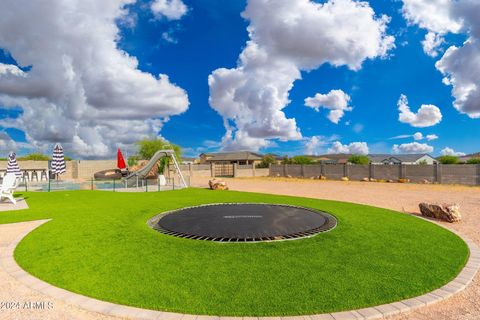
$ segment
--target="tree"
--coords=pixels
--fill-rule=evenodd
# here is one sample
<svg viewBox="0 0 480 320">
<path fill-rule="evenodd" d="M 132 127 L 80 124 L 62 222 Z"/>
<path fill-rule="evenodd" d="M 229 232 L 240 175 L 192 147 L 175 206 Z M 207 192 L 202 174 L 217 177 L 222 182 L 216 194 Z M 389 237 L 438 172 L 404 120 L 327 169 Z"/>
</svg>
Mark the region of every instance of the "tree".
<svg viewBox="0 0 480 320">
<path fill-rule="evenodd" d="M 40 153 L 33 153 L 20 157 L 18 157 L 18 160 L 25 160 L 42 161 L 48 161 L 52 159 L 48 156 Z"/>
<path fill-rule="evenodd" d="M 282 164 L 291 164 L 293 163 L 292 159 L 287 156 L 285 156 L 282 161 Z"/>
<path fill-rule="evenodd" d="M 139 148 L 138 155 L 141 159 L 147 160 L 153 157 L 153 156 L 157 151 L 167 149 L 173 149 L 178 160 L 181 158 L 181 147 L 177 145 L 171 143 L 160 138 L 155 138 L 153 139 L 146 139 L 139 141 L 136 143 Z"/>
<path fill-rule="evenodd" d="M 139 141 L 136 143 L 139 148 L 138 155 L 138 159 L 142 159 L 147 160 L 153 157 L 156 152 L 160 150 L 170 149 L 174 150 L 176 159 L 177 158 L 178 162 L 181 158 L 181 147 L 165 140 L 160 138 L 156 138 L 152 139 L 146 139 Z M 167 167 L 169 163 L 170 159 L 169 157 L 164 157 L 160 159 L 158 166 L 158 173 L 163 174 L 165 167 Z M 136 158 L 131 156 L 132 162 L 136 160 Z"/>
<path fill-rule="evenodd" d="M 442 164 L 458 164 L 459 162 L 459 158 L 457 156 L 449 155 L 445 155 L 440 157 L 439 156 L 438 161 Z"/>
<path fill-rule="evenodd" d="M 139 159 L 140 160 L 138 155 L 134 155 L 129 157 L 128 156 L 127 162 L 129 167 L 132 167 L 138 164 Z"/>
<path fill-rule="evenodd" d="M 348 158 L 348 162 L 353 164 L 366 165 L 370 163 L 370 159 L 365 155 L 360 155 L 354 154 Z"/>
<path fill-rule="evenodd" d="M 294 156 L 291 160 L 293 164 L 314 164 L 315 162 L 314 160 L 309 157 L 305 156 Z"/>
<path fill-rule="evenodd" d="M 467 164 L 480 164 L 480 158 L 470 158 L 467 162 Z"/>
<path fill-rule="evenodd" d="M 270 165 L 275 163 L 276 162 L 275 158 L 271 155 L 264 155 L 260 163 L 257 166 L 257 168 L 268 168 Z"/>
</svg>

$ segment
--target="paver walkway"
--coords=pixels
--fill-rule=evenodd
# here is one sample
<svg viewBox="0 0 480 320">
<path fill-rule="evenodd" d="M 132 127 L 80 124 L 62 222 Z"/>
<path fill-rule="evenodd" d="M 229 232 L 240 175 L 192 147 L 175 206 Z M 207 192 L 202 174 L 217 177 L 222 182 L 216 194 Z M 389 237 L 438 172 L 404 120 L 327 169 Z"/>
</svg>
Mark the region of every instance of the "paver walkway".
<svg viewBox="0 0 480 320">
<path fill-rule="evenodd" d="M 23 284 L 7 273 L 3 267 L 0 267 L 0 304 L 5 303 L 10 304 L 7 306 L 0 305 L 0 320 L 22 320 L 26 319 L 45 320 L 64 320 L 68 319 L 75 320 L 92 320 L 97 319 L 101 320 L 114 319 L 123 319 L 119 318 L 108 317 L 98 313 L 89 312 L 77 307 L 70 305 L 46 295 L 36 292 Z M 5 253 L 9 245 L 17 239 L 24 231 L 30 230 L 38 224 L 37 222 L 24 222 L 19 223 L 0 225 L 0 256 Z"/>
</svg>

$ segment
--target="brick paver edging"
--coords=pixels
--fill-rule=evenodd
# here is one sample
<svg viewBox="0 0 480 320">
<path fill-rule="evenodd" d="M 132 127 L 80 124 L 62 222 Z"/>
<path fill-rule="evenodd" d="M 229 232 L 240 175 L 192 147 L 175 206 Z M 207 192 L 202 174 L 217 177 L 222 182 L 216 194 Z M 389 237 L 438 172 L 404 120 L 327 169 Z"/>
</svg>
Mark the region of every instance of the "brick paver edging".
<svg viewBox="0 0 480 320">
<path fill-rule="evenodd" d="M 472 281 L 480 267 L 480 248 L 472 241 L 449 229 L 448 230 L 460 236 L 465 241 L 469 248 L 470 254 L 468 262 L 456 278 L 442 287 L 429 293 L 416 297 L 396 302 L 372 307 L 342 312 L 304 316 L 272 317 L 225 317 L 183 314 L 149 310 L 110 303 L 80 295 L 51 285 L 33 276 L 21 269 L 14 259 L 14 251 L 19 242 L 30 232 L 50 220 L 37 220 L 30 228 L 19 235 L 16 240 L 10 243 L 4 251 L 0 253 L 0 266 L 15 279 L 34 290 L 46 295 L 86 310 L 114 316 L 138 319 L 193 320 L 319 320 L 338 320 L 379 319 L 409 311 L 444 300 L 465 289 Z M 440 226 L 445 227 L 431 220 L 427 220 Z"/>
</svg>

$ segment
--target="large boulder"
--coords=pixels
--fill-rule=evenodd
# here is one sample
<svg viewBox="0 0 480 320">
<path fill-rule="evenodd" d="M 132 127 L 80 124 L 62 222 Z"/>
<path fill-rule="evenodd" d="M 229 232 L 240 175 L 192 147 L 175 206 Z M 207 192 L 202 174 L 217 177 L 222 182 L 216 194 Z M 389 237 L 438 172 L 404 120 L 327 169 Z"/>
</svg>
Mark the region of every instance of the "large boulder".
<svg viewBox="0 0 480 320">
<path fill-rule="evenodd" d="M 211 190 L 228 190 L 228 187 L 225 181 L 217 179 L 211 179 L 213 180 L 209 180 L 209 186 Z"/>
<path fill-rule="evenodd" d="M 452 223 L 457 222 L 461 220 L 461 215 L 459 207 L 457 204 L 452 204 L 450 205 L 446 204 L 442 205 L 425 203 L 420 203 L 419 206 L 422 215 L 424 216 L 438 219 Z"/>
</svg>

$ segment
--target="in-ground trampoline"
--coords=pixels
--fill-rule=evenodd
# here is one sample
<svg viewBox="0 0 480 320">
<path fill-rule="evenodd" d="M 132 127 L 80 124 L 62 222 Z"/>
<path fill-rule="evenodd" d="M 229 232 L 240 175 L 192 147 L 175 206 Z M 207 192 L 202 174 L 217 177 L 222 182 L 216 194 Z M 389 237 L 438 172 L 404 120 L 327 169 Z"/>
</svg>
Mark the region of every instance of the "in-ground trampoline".
<svg viewBox="0 0 480 320">
<path fill-rule="evenodd" d="M 161 233 L 184 238 L 222 242 L 250 242 L 295 239 L 309 237 L 329 230 L 335 227 L 337 222 L 333 216 L 324 212 L 306 208 L 286 205 L 266 204 L 212 204 L 185 208 L 157 215 L 148 222 L 150 226 Z"/>
</svg>

